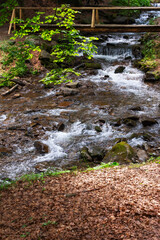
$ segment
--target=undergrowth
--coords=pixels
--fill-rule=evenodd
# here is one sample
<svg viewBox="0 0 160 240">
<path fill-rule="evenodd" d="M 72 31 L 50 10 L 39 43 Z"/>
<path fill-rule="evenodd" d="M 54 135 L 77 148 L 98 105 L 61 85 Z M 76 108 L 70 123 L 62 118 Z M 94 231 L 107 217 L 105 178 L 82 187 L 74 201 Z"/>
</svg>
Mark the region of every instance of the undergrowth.
<svg viewBox="0 0 160 240">
<path fill-rule="evenodd" d="M 26 174 L 17 179 L 13 181 L 7 180 L 7 179 L 3 181 L 0 185 L 0 191 L 6 189 L 7 189 L 12 186 L 14 186 L 19 183 L 22 182 L 28 183 L 28 187 L 34 183 L 35 182 L 40 180 L 43 185 L 45 182 L 45 177 L 50 176 L 54 177 L 55 176 L 59 176 L 66 173 L 70 173 L 77 174 L 78 170 L 80 173 L 81 171 L 76 169 L 78 168 L 75 165 L 72 170 L 53 171 L 49 170 L 45 172 L 41 173 L 36 173 Z M 102 162 L 101 164 L 91 168 L 90 166 L 81 172 L 84 172 L 99 170 L 107 168 L 119 167 L 124 167 L 124 165 L 122 165 L 120 166 L 119 163 L 115 162 L 104 163 Z M 126 167 L 131 168 L 138 168 L 146 164 L 149 164 L 154 162 L 158 164 L 160 164 L 160 156 L 158 157 L 152 157 L 146 162 L 139 164 L 140 163 L 132 164 L 131 164 Z M 44 188 L 43 190 L 45 190 Z"/>
<path fill-rule="evenodd" d="M 142 40 L 142 50 L 143 58 L 139 62 L 141 66 L 142 70 L 153 70 L 157 68 L 158 64 L 156 60 L 160 58 L 160 47 L 159 36 L 157 34 L 147 33 L 149 34 L 145 34 L 144 38 Z"/>
</svg>

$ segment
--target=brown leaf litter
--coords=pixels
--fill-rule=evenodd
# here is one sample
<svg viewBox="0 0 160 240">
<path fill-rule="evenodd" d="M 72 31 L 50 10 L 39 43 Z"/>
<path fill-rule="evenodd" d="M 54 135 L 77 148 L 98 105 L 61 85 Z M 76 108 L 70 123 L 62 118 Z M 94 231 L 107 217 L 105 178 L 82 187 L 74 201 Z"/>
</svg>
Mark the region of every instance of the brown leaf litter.
<svg viewBox="0 0 160 240">
<path fill-rule="evenodd" d="M 45 177 L 45 183 L 37 181 L 32 184 L 21 182 L 16 186 L 1 192 L 0 205 L 0 240 L 14 240 L 25 239 L 32 240 L 36 239 L 57 240 L 121 240 L 160 240 L 160 183 L 159 179 L 160 175 L 160 169 L 158 164 L 154 163 L 136 169 L 122 168 L 107 169 L 82 173 L 72 174 L 66 174 L 55 177 Z"/>
</svg>

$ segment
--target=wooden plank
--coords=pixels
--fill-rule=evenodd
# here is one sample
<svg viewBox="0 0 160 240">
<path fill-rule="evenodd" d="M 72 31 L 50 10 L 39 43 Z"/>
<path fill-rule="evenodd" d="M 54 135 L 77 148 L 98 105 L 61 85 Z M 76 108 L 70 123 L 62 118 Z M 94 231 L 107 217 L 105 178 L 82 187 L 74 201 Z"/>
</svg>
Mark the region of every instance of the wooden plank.
<svg viewBox="0 0 160 240">
<path fill-rule="evenodd" d="M 22 8 L 20 8 L 19 11 L 19 17 L 21 21 L 22 18 Z"/>
<path fill-rule="evenodd" d="M 14 13 L 15 9 L 13 9 L 10 22 L 9 26 L 8 35 L 12 34 L 11 33 L 12 23 L 11 23 L 14 17 Z"/>
<path fill-rule="evenodd" d="M 77 25 L 76 28 L 77 29 L 83 32 L 103 33 L 110 32 L 119 32 L 123 33 L 128 32 L 160 32 L 160 24 L 159 26 L 149 25 L 146 26 L 144 25 L 137 26 L 133 25 L 123 25 L 125 26 L 119 25 L 96 25 L 95 28 L 89 28 L 91 27 Z"/>
<path fill-rule="evenodd" d="M 96 9 L 96 23 L 99 24 L 99 10 Z"/>
<path fill-rule="evenodd" d="M 91 24 L 91 28 L 94 28 L 95 26 L 95 9 L 92 9 L 92 15 Z"/>
<path fill-rule="evenodd" d="M 160 11 L 160 7 L 71 7 L 72 9 L 79 10 L 90 10 L 94 9 L 97 10 L 95 9 L 102 10 L 112 10 L 110 11 L 115 10 L 134 10 L 149 11 Z M 17 7 L 14 9 L 18 9 L 22 8 L 20 9 L 31 10 L 38 10 L 45 9 L 43 10 L 47 9 L 45 10 L 56 8 L 54 7 Z"/>
<path fill-rule="evenodd" d="M 16 16 L 16 9 L 14 9 L 14 13 L 13 20 Z M 14 25 L 14 30 L 16 30 L 16 24 L 14 22 L 13 27 Z"/>
</svg>

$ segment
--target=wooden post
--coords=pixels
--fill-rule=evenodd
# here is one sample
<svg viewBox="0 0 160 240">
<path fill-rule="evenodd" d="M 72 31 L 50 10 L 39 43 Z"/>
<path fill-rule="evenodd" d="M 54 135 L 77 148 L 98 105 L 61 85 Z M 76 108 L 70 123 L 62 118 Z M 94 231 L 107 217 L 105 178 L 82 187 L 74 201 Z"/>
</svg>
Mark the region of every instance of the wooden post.
<svg viewBox="0 0 160 240">
<path fill-rule="evenodd" d="M 16 10 L 15 9 L 13 10 L 14 12 L 13 20 L 16 16 Z M 16 30 L 16 23 L 14 23 L 14 30 Z"/>
<path fill-rule="evenodd" d="M 19 17 L 21 21 L 22 18 L 22 9 L 20 7 L 19 12 Z"/>
<path fill-rule="evenodd" d="M 97 8 L 96 11 L 96 23 L 99 24 L 99 12 Z"/>
<path fill-rule="evenodd" d="M 95 9 L 92 9 L 92 15 L 91 24 L 91 28 L 95 28 Z"/>
<path fill-rule="evenodd" d="M 9 27 L 8 34 L 9 36 L 11 33 L 12 23 L 14 16 L 15 9 L 13 9 L 11 18 Z"/>
</svg>

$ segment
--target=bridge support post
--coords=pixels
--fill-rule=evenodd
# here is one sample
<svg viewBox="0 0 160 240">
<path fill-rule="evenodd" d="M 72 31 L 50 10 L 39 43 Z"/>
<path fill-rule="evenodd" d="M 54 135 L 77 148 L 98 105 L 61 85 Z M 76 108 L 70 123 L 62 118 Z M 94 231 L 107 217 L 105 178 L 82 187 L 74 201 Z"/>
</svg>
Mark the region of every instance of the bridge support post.
<svg viewBox="0 0 160 240">
<path fill-rule="evenodd" d="M 12 24 L 11 22 L 13 21 L 15 9 L 13 9 L 12 14 L 10 21 L 8 33 L 9 36 L 11 34 Z"/>
<path fill-rule="evenodd" d="M 12 10 L 14 11 L 13 16 L 13 20 L 16 16 L 16 9 Z M 14 30 L 16 30 L 16 23 L 14 23 L 14 24 L 13 27 L 14 25 Z"/>
<path fill-rule="evenodd" d="M 19 11 L 19 17 L 21 21 L 22 18 L 22 8 L 20 8 Z"/>
<path fill-rule="evenodd" d="M 99 12 L 97 8 L 96 11 L 96 23 L 99 24 Z"/>
<path fill-rule="evenodd" d="M 95 28 L 95 9 L 92 9 L 92 15 L 91 24 L 91 28 Z"/>
</svg>

